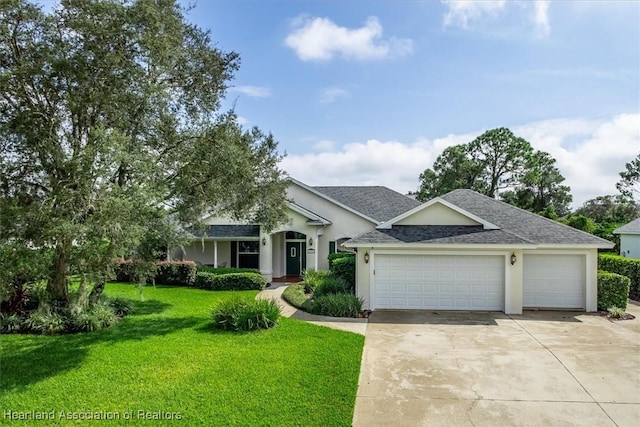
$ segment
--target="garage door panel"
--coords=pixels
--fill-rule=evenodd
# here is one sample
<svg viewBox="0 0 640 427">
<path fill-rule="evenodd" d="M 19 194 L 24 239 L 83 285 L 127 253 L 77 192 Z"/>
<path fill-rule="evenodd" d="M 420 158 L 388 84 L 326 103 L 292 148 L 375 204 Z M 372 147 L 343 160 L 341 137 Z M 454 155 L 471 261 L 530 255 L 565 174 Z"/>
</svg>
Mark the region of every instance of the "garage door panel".
<svg viewBox="0 0 640 427">
<path fill-rule="evenodd" d="M 376 255 L 375 262 L 374 307 L 379 308 L 461 310 L 504 310 L 504 256 L 461 256 L 391 255 Z"/>
<path fill-rule="evenodd" d="M 523 306 L 534 308 L 585 308 L 585 299 L 586 279 L 585 267 L 586 259 L 584 255 L 559 255 L 537 254 L 524 254 L 523 269 Z"/>
</svg>

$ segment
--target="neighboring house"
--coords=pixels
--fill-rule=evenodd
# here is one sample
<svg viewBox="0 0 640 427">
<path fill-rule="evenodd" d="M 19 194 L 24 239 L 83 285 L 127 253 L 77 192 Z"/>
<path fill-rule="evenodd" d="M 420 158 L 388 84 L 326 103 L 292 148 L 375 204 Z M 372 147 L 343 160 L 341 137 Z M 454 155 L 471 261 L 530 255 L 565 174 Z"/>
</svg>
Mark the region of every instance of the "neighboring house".
<svg viewBox="0 0 640 427">
<path fill-rule="evenodd" d="M 270 281 L 274 278 L 299 275 L 306 269 L 328 269 L 328 254 L 339 251 L 345 251 L 344 242 L 419 205 L 415 200 L 385 187 L 373 186 L 312 187 L 290 178 L 290 184 L 287 189 L 289 222 L 270 232 L 263 229 L 260 225 L 236 223 L 226 218 L 216 217 L 206 218 L 205 223 L 209 225 L 203 236 L 195 236 L 192 243 L 174 252 L 171 257 L 192 260 L 204 265 L 256 268 Z"/>
<path fill-rule="evenodd" d="M 620 255 L 627 257 L 640 259 L 640 217 L 620 227 L 613 231 L 614 234 L 620 234 Z"/>
<path fill-rule="evenodd" d="M 357 269 L 356 293 L 365 300 L 365 306 L 370 309 L 411 309 L 504 311 L 508 314 L 519 314 L 525 308 L 597 310 L 597 249 L 613 248 L 614 243 L 468 190 L 455 190 L 406 212 L 348 241 L 344 246 L 357 250 Z"/>
</svg>

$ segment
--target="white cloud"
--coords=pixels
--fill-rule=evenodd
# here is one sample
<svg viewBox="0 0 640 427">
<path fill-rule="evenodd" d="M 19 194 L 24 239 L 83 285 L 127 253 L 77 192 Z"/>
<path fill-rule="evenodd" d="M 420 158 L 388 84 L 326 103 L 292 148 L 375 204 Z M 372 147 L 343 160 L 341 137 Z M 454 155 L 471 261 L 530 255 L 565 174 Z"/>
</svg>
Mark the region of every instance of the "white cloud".
<svg viewBox="0 0 640 427">
<path fill-rule="evenodd" d="M 329 88 L 325 88 L 322 92 L 320 96 L 320 102 L 325 103 L 333 103 L 336 99 L 347 96 L 350 93 L 346 90 L 341 88 L 335 87 L 331 87 Z"/>
<path fill-rule="evenodd" d="M 327 151 L 333 151 L 335 147 L 335 141 L 329 140 L 320 140 L 313 144 L 313 147 L 314 151 L 326 152 Z"/>
<path fill-rule="evenodd" d="M 468 30 L 487 20 L 494 20 L 507 11 L 507 9 L 512 10 L 516 6 L 520 8 L 520 13 L 524 13 L 533 24 L 535 33 L 540 38 L 547 38 L 551 32 L 551 27 L 549 19 L 549 0 L 519 1 L 493 0 L 480 1 L 474 0 L 440 0 L 445 7 L 445 13 L 443 19 L 444 27 L 455 26 Z"/>
<path fill-rule="evenodd" d="M 240 125 L 244 126 L 250 123 L 249 119 L 245 117 L 241 116 L 237 116 L 237 121 Z"/>
<path fill-rule="evenodd" d="M 285 44 L 294 50 L 299 58 L 304 61 L 325 61 L 330 60 L 337 56 L 352 60 L 363 60 L 382 59 L 406 55 L 412 51 L 412 43 L 411 39 L 383 38 L 383 29 L 377 17 L 369 17 L 363 27 L 351 29 L 339 26 L 328 18 L 319 18 L 299 17 L 294 20 L 292 32 L 285 38 Z"/>
<path fill-rule="evenodd" d="M 536 0 L 534 3 L 534 10 L 533 21 L 538 37 L 543 38 L 547 38 L 550 34 L 551 30 L 548 13 L 549 4 L 549 0 Z"/>
<path fill-rule="evenodd" d="M 624 169 L 624 165 L 635 157 L 640 151 L 640 114 L 624 114 L 607 120 L 595 121 L 583 119 L 562 119 L 542 121 L 512 128 L 515 134 L 529 140 L 535 149 L 546 151 L 553 155 L 561 172 L 565 177 L 574 197 L 574 207 L 578 207 L 585 201 L 600 195 L 617 193 L 615 185 L 619 178 L 618 173 Z M 417 189 L 419 174 L 425 169 L 432 166 L 435 159 L 446 147 L 471 141 L 483 131 L 479 131 L 471 134 L 451 135 L 433 140 L 424 138 L 409 144 L 396 141 L 381 141 L 373 139 L 363 143 L 350 143 L 336 151 L 330 144 L 321 152 L 286 156 L 281 166 L 293 177 L 311 185 L 383 185 L 403 193 Z"/>
<path fill-rule="evenodd" d="M 242 85 L 240 86 L 235 86 L 228 89 L 231 91 L 240 93 L 246 95 L 250 97 L 261 98 L 269 97 L 271 94 L 270 88 L 266 87 L 258 86 Z"/>
<path fill-rule="evenodd" d="M 446 8 L 446 12 L 444 16 L 444 26 L 459 26 L 466 29 L 470 28 L 470 23 L 488 16 L 495 16 L 505 9 L 506 0 L 490 0 L 484 1 L 462 0 L 441 0 Z"/>
</svg>

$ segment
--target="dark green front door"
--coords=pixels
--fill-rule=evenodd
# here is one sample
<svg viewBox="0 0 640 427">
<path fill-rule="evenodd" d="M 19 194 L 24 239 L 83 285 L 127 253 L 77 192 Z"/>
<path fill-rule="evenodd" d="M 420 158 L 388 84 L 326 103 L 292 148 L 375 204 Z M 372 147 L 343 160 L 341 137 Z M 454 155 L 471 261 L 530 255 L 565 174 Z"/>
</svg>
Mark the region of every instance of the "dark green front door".
<svg viewBox="0 0 640 427">
<path fill-rule="evenodd" d="M 299 276 L 306 267 L 306 242 L 286 242 L 286 275 L 291 276 Z"/>
</svg>

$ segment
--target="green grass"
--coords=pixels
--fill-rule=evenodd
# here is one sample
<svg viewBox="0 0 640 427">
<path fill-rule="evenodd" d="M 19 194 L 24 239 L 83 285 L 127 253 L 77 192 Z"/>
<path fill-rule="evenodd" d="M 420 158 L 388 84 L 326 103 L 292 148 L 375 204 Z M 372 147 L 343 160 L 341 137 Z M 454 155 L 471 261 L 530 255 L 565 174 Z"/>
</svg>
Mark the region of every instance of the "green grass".
<svg viewBox="0 0 640 427">
<path fill-rule="evenodd" d="M 133 413 L 131 425 L 246 425 L 279 426 L 299 425 L 346 426 L 351 424 L 364 337 L 358 335 L 316 326 L 284 317 L 278 327 L 254 333 L 236 333 L 213 330 L 210 309 L 215 302 L 236 295 L 253 298 L 257 291 L 215 292 L 175 287 L 145 287 L 144 292 L 145 301 L 141 303 L 137 289 L 127 284 L 108 284 L 106 292 L 109 296 L 122 296 L 136 300 L 134 313 L 109 329 L 85 334 L 53 336 L 0 335 L 0 408 L 18 413 L 25 411 L 48 412 L 55 411 L 55 424 L 82 424 L 82 421 L 59 420 L 60 411 L 76 413 L 104 411 L 117 413 L 121 420 L 102 422 L 98 425 L 122 425 L 125 414 Z M 144 420 L 136 417 L 139 411 L 180 412 L 181 421 Z M 52 421 L 38 422 L 12 421 L 9 425 L 33 424 L 50 425 Z"/>
</svg>

